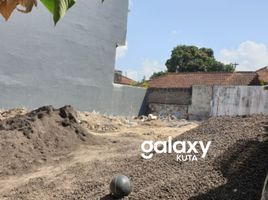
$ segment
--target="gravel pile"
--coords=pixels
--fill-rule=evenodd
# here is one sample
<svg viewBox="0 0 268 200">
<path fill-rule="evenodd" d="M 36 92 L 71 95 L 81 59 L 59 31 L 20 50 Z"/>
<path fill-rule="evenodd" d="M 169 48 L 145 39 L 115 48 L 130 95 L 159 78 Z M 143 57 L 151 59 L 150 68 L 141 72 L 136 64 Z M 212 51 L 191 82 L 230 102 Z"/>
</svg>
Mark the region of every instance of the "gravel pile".
<svg viewBox="0 0 268 200">
<path fill-rule="evenodd" d="M 143 160 L 139 157 L 123 160 L 114 160 L 111 165 L 103 166 L 98 170 L 87 167 L 87 170 L 76 177 L 78 181 L 75 184 L 75 190 L 71 192 L 61 191 L 56 193 L 57 199 L 98 199 L 107 200 L 112 198 L 108 195 L 109 191 L 107 186 L 111 177 L 115 174 L 123 173 L 129 176 L 133 182 L 134 188 L 133 193 L 125 199 L 146 200 L 150 199 L 203 200 L 213 199 L 218 200 L 240 200 L 244 199 L 253 200 L 260 200 L 263 185 L 268 167 L 268 118 L 263 116 L 254 116 L 250 117 L 230 117 L 212 118 L 205 122 L 197 128 L 186 133 L 176 138 L 175 140 L 205 141 L 212 141 L 211 147 L 206 158 L 197 162 L 176 162 L 176 154 L 167 154 L 157 155 L 150 160 Z M 94 175 L 92 174 L 92 170 L 94 170 Z M 86 181 L 83 177 L 87 177 Z"/>
</svg>

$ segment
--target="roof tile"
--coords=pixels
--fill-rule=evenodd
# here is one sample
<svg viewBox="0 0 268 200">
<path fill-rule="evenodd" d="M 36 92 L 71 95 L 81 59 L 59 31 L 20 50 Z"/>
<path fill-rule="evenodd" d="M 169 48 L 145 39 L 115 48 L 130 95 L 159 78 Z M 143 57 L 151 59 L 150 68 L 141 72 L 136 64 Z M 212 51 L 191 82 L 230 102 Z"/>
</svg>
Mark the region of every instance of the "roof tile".
<svg viewBox="0 0 268 200">
<path fill-rule="evenodd" d="M 149 87 L 154 88 L 189 88 L 193 86 L 194 85 L 257 85 L 258 83 L 258 78 L 257 73 L 253 72 L 198 72 L 187 72 L 183 73 L 170 73 L 166 75 L 153 79 L 149 81 Z"/>
</svg>

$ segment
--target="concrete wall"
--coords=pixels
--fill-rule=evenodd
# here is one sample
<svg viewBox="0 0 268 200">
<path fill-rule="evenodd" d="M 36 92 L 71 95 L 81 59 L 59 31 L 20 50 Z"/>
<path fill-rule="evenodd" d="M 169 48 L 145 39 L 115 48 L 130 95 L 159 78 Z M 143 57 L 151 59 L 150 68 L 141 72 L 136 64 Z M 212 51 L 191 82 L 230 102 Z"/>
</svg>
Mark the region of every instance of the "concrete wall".
<svg viewBox="0 0 268 200">
<path fill-rule="evenodd" d="M 212 98 L 212 86 L 199 86 L 197 85 L 192 87 L 192 103 L 189 107 L 188 113 L 190 119 L 199 120 L 204 119 L 209 117 L 211 112 Z"/>
<path fill-rule="evenodd" d="M 189 107 L 188 112 L 190 119 L 203 119 L 207 118 L 211 116 L 226 116 L 224 115 L 232 116 L 241 115 L 264 114 L 268 114 L 268 91 L 263 89 L 265 87 L 257 86 L 193 86 L 192 91 L 192 103 Z"/>
<path fill-rule="evenodd" d="M 107 113 L 107 111 L 114 112 L 114 102 L 118 102 L 118 96 L 120 96 L 127 102 L 132 100 L 126 97 L 135 95 L 135 92 L 129 95 L 125 94 L 129 90 L 121 89 L 124 94 L 118 94 L 118 88 L 114 89 L 113 85 L 116 45 L 125 45 L 128 10 L 128 0 L 108 0 L 103 3 L 99 0 L 79 0 L 59 23 L 54 27 L 52 16 L 40 3 L 37 9 L 33 9 L 32 13 L 26 15 L 15 13 L 7 23 L 1 22 L 0 31 L 1 38 L 0 43 L 0 108 L 7 108 L 24 106 L 30 109 L 49 104 L 56 106 L 61 106 L 67 104 L 73 105 L 80 110 L 94 110 Z M 125 114 L 129 113 L 129 109 L 122 110 L 118 113 Z M 140 91 L 136 90 L 138 94 L 138 100 L 140 94 L 143 94 L 143 90 Z M 131 113 L 139 112 L 138 106 L 135 106 L 136 111 L 131 111 Z M 137 104 L 142 103 L 137 101 Z"/>
<path fill-rule="evenodd" d="M 209 117 L 211 112 L 212 96 L 212 86 L 197 86 L 192 86 L 192 89 L 186 89 L 188 88 L 183 89 L 179 88 L 169 89 L 164 89 L 150 88 L 148 91 L 147 101 L 148 103 L 148 113 L 151 113 L 162 116 L 170 115 L 174 115 L 180 118 L 188 118 L 192 120 L 201 120 Z"/>
<path fill-rule="evenodd" d="M 211 111 L 212 116 L 217 116 L 228 115 L 232 116 L 239 115 L 268 114 L 268 90 L 264 90 L 264 87 L 256 86 L 234 86 L 236 87 L 228 86 L 214 86 L 213 91 L 213 98 L 212 113 Z"/>
<path fill-rule="evenodd" d="M 153 103 L 168 104 L 183 105 L 187 105 L 191 104 L 191 89 L 183 88 L 165 88 L 167 89 L 161 88 L 149 88 L 148 91 L 147 99 L 148 103 Z"/>
<path fill-rule="evenodd" d="M 265 87 L 257 86 L 214 86 L 196 85 L 192 87 L 191 104 L 186 105 L 180 104 L 176 104 L 164 103 L 168 102 L 160 98 L 159 102 L 155 103 L 148 102 L 149 112 L 154 114 L 161 115 L 166 115 L 180 113 L 178 114 L 183 118 L 189 117 L 187 118 L 194 120 L 200 120 L 205 119 L 211 116 L 222 116 L 227 115 L 232 116 L 241 115 L 264 114 L 268 115 L 268 90 L 265 90 Z M 170 95 L 169 103 L 173 101 L 180 102 L 184 102 L 185 96 L 182 96 L 181 100 L 178 101 L 179 95 Z M 161 90 L 156 92 L 161 96 Z M 155 93 L 153 97 L 157 100 Z"/>
<path fill-rule="evenodd" d="M 145 99 L 146 93 L 146 89 L 142 88 L 135 87 L 129 86 L 124 85 L 114 84 L 113 96 L 109 113 L 116 115 L 134 116 L 139 115 L 145 115 L 146 113 L 146 104 Z"/>
<path fill-rule="evenodd" d="M 157 95 L 160 95 L 159 102 L 155 103 L 148 102 L 149 112 L 158 115 L 162 115 L 177 114 L 183 118 L 189 117 L 187 118 L 194 120 L 200 120 L 205 119 L 211 116 L 222 116 L 226 115 L 231 116 L 242 115 L 263 114 L 268 115 L 268 91 L 265 87 L 257 86 L 214 86 L 196 85 L 192 87 L 191 104 L 186 105 L 180 104 L 174 104 L 166 103 L 167 101 L 161 97 L 161 90 L 154 92 L 153 96 L 157 101 Z M 176 100 L 181 97 L 178 95 L 170 95 L 168 102 L 184 102 L 185 96 L 182 96 L 181 100 Z M 151 97 L 151 93 L 149 91 L 149 97 Z"/>
<path fill-rule="evenodd" d="M 147 90 L 146 99 L 148 109 L 147 110 L 147 114 L 153 114 L 158 116 L 165 117 L 171 115 L 177 116 L 175 117 L 178 118 L 187 118 L 188 109 L 188 105 L 191 104 L 191 89 L 183 88 L 150 88 Z"/>
</svg>

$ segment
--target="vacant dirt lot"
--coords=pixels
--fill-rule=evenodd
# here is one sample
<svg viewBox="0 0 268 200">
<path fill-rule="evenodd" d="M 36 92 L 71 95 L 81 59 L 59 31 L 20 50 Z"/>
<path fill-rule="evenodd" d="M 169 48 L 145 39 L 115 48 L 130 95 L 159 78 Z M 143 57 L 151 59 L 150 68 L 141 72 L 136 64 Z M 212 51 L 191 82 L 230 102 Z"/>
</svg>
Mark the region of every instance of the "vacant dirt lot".
<svg viewBox="0 0 268 200">
<path fill-rule="evenodd" d="M 109 182 L 115 174 L 125 174 L 131 178 L 133 185 L 133 191 L 130 196 L 124 199 L 179 199 L 184 200 L 189 199 L 193 200 L 214 199 L 235 200 L 248 199 L 253 200 L 260 199 L 262 187 L 268 167 L 268 118 L 263 116 L 214 118 L 204 122 L 199 126 L 195 122 L 160 120 L 151 121 L 131 120 L 120 118 L 102 116 L 95 113 L 77 113 L 70 107 L 55 109 L 51 107 L 44 107 L 26 114 L 20 112 L 21 116 L 6 117 L 0 121 L 0 199 L 65 199 L 102 199 L 113 199 L 109 195 Z M 151 160 L 143 160 L 140 155 L 140 145 L 145 140 L 166 140 L 168 136 L 173 136 L 174 140 L 206 141 L 212 141 L 211 147 L 206 158 L 195 162 L 176 162 L 176 154 L 155 155 Z"/>
</svg>

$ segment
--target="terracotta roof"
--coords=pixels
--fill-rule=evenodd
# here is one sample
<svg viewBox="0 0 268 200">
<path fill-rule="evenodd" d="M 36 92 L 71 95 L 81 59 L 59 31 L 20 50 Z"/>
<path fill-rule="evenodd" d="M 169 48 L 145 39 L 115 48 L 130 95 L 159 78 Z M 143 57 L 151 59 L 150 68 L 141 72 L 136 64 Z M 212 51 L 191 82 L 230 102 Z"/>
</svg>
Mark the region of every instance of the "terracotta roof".
<svg viewBox="0 0 268 200">
<path fill-rule="evenodd" d="M 135 83 L 137 82 L 125 76 L 121 75 L 118 76 L 118 77 L 114 79 L 114 82 L 118 84 L 129 85 L 133 85 L 131 84 Z"/>
<path fill-rule="evenodd" d="M 268 84 L 268 67 L 263 67 L 265 68 L 262 68 L 256 71 L 259 77 L 259 80 L 261 80 L 265 82 L 265 84 Z"/>
<path fill-rule="evenodd" d="M 258 76 L 256 72 L 229 72 L 231 73 L 225 72 L 188 72 L 184 73 L 170 73 L 166 75 L 162 76 L 159 77 L 149 81 L 149 87 L 154 88 L 189 88 L 193 86 L 194 85 L 257 85 L 258 83 Z"/>
<path fill-rule="evenodd" d="M 256 72 L 265 71 L 263 70 L 268 70 L 268 66 L 261 68 L 256 71 Z"/>
</svg>

